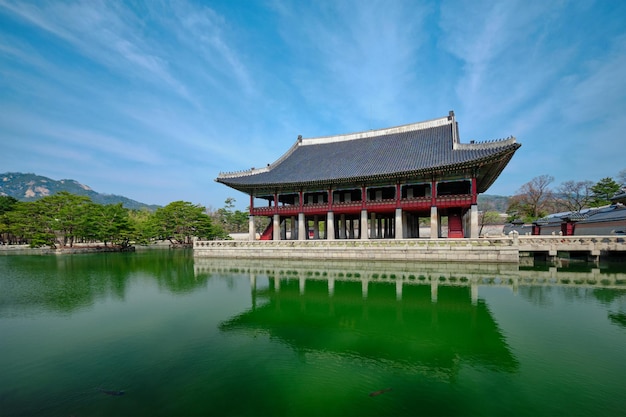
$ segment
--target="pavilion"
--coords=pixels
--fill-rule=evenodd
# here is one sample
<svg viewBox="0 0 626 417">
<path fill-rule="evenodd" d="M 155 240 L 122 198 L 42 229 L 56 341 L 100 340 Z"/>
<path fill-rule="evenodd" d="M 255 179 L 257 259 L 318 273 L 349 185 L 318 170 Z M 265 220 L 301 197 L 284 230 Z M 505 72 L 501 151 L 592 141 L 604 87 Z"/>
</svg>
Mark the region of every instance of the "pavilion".
<svg viewBox="0 0 626 417">
<path fill-rule="evenodd" d="M 261 239 L 272 240 L 420 238 L 419 218 L 430 218 L 430 238 L 442 237 L 442 218 L 447 218 L 449 238 L 478 237 L 477 196 L 492 185 L 520 146 L 514 137 L 494 141 L 461 143 L 455 116 L 452 111 L 446 117 L 395 127 L 356 133 L 307 139 L 299 136 L 295 144 L 279 159 L 266 167 L 220 174 L 216 181 L 250 195 L 250 239 L 255 240 L 254 216 L 263 216 L 271 219 Z"/>
</svg>

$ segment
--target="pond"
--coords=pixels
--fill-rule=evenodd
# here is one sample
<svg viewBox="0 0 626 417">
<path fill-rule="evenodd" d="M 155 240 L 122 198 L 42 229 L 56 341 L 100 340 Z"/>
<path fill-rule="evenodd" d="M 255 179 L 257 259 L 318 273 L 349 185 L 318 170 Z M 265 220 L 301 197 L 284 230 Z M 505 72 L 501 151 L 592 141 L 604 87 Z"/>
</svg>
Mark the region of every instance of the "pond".
<svg viewBox="0 0 626 417">
<path fill-rule="evenodd" d="M 377 263 L 312 263 L 195 259 L 190 251 L 150 250 L 136 253 L 26 256 L 0 256 L 0 408 L 2 416 L 197 416 L 447 416 L 464 415 L 553 416 L 626 415 L 626 360 L 626 267 L 596 269 L 586 265 L 560 269 L 520 270 L 517 266 Z"/>
</svg>

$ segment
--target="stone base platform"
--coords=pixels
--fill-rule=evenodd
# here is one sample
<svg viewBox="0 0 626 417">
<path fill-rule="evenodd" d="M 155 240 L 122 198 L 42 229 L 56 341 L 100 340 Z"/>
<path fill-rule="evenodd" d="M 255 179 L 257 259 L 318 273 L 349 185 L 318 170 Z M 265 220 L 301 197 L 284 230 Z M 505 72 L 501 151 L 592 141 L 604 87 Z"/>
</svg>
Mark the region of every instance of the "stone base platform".
<svg viewBox="0 0 626 417">
<path fill-rule="evenodd" d="M 418 261 L 439 262 L 515 263 L 519 263 L 519 249 L 513 245 L 513 239 L 428 239 L 386 240 L 341 240 L 327 241 L 323 240 L 305 241 L 194 241 L 194 257 L 263 259 L 326 260 Z"/>
</svg>

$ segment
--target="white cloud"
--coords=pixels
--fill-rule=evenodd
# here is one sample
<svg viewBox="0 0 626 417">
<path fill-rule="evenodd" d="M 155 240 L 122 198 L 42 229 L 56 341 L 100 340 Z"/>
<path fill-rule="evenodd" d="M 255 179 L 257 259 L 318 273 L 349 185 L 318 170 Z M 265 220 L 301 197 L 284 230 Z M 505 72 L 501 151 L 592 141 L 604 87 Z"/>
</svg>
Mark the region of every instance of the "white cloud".
<svg viewBox="0 0 626 417">
<path fill-rule="evenodd" d="M 121 2 L 99 1 L 37 2 L 0 0 L 0 17 L 21 30 L 0 29 L 0 106 L 0 137 L 3 142 L 11 141 L 12 156 L 22 149 L 42 166 L 47 158 L 65 162 L 69 170 L 90 165 L 106 173 L 123 166 L 130 176 L 157 175 L 160 168 L 168 169 L 166 185 L 186 181 L 176 169 L 194 170 L 204 186 L 224 188 L 211 182 L 218 172 L 244 169 L 274 161 L 294 143 L 298 134 L 308 137 L 385 127 L 444 115 L 455 109 L 463 140 L 484 140 L 514 135 L 524 144 L 495 186 L 514 190 L 533 176 L 548 173 L 567 180 L 568 171 L 615 174 L 621 153 L 626 87 L 621 74 L 626 66 L 626 38 L 620 4 L 545 2 L 434 2 L 394 1 L 286 2 L 216 3 L 209 7 L 198 2 Z M 578 147 L 565 161 L 560 152 L 563 146 Z M 136 183 L 150 191 L 155 185 L 144 179 Z M 603 145 L 581 151 L 591 140 Z M 105 184 L 104 174 L 91 185 Z M 111 179 L 125 184 L 122 174 Z"/>
<path fill-rule="evenodd" d="M 185 85 L 172 74 L 167 64 L 167 60 L 158 55 L 159 50 L 154 41 L 143 37 L 140 31 L 142 25 L 138 18 L 120 5 L 108 2 L 90 1 L 86 2 L 68 3 L 54 2 L 43 5 L 34 5 L 23 2 L 9 3 L 4 1 L 1 5 L 38 27 L 66 41 L 84 55 L 98 63 L 114 70 L 126 77 L 134 77 L 138 79 L 150 79 L 155 83 L 167 86 L 175 93 L 186 99 L 192 100 Z"/>
<path fill-rule="evenodd" d="M 311 11 L 308 5 L 296 5 L 292 10 L 285 6 L 279 7 L 281 33 L 290 53 L 302 60 L 302 65 L 290 69 L 290 75 L 294 85 L 309 104 L 326 113 L 324 117 L 347 120 L 347 124 L 358 125 L 366 128 L 364 121 L 371 123 L 374 127 L 413 112 L 406 108 L 407 98 L 414 102 L 419 92 L 414 90 L 417 75 L 414 67 L 421 64 L 416 58 L 422 41 L 420 35 L 421 27 L 428 11 L 414 2 L 407 3 L 399 2 L 341 2 L 316 4 L 319 8 Z M 357 119 L 358 123 L 349 123 L 350 118 Z"/>
<path fill-rule="evenodd" d="M 67 149 L 66 157 L 77 156 L 75 163 L 82 163 L 86 160 L 105 160 L 111 158 L 128 162 L 152 165 L 163 165 L 164 159 L 156 149 L 143 146 L 129 140 L 125 140 L 108 134 L 100 130 L 91 130 L 73 125 L 58 123 L 45 118 L 38 117 L 37 115 L 11 112 L 3 112 L 0 118 L 0 122 L 5 130 L 12 130 L 17 133 L 13 137 L 24 137 L 29 139 L 23 143 L 30 144 L 31 151 L 42 155 L 59 156 L 57 148 Z M 14 142 L 13 147 L 21 147 L 19 142 Z M 37 143 L 35 152 L 33 150 L 33 143 Z"/>
</svg>

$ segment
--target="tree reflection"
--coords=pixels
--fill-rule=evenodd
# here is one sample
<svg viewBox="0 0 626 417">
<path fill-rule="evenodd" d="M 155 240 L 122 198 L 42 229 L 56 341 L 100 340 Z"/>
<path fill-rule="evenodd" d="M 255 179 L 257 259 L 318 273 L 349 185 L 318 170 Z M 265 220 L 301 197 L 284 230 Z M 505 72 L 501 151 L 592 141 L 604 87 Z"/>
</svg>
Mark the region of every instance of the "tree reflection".
<svg viewBox="0 0 626 417">
<path fill-rule="evenodd" d="M 620 312 L 617 313 L 611 312 L 608 315 L 609 320 L 613 323 L 623 328 L 626 328 L 626 313 Z"/>
<path fill-rule="evenodd" d="M 0 295 L 0 312 L 15 314 L 19 312 L 55 311 L 61 313 L 69 313 L 92 306 L 96 300 L 104 298 L 124 299 L 129 286 L 135 277 L 140 276 L 156 279 L 160 287 L 176 294 L 183 294 L 205 286 L 210 274 L 196 276 L 190 250 L 157 250 L 141 251 L 137 253 L 112 253 L 30 256 L 5 256 L 0 259 L 1 290 Z"/>
</svg>

